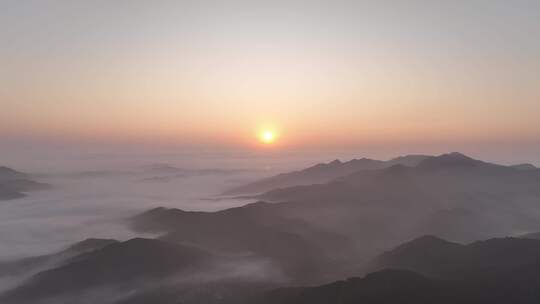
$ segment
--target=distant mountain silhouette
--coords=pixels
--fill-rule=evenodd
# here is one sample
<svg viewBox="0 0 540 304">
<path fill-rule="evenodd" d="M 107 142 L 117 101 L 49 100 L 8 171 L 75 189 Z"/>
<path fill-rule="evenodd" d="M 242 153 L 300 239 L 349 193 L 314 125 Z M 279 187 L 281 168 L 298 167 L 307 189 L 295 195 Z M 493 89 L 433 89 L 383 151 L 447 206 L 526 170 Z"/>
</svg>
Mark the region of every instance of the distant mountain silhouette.
<svg viewBox="0 0 540 304">
<path fill-rule="evenodd" d="M 418 167 L 428 169 L 433 169 L 453 167 L 465 167 L 486 166 L 495 165 L 478 160 L 474 159 L 463 154 L 458 152 L 450 152 L 452 153 L 445 154 L 435 157 L 430 157 L 425 159 L 418 163 Z"/>
<path fill-rule="evenodd" d="M 342 162 L 338 159 L 331 162 L 318 164 L 302 170 L 281 174 L 252 183 L 232 189 L 225 193 L 230 195 L 237 194 L 258 194 L 273 189 L 298 185 L 304 185 L 325 183 L 339 177 L 351 174 L 360 170 L 364 170 L 379 169 L 385 167 L 385 162 L 377 160 L 364 158 L 360 159 L 354 159 L 347 162 Z"/>
<path fill-rule="evenodd" d="M 29 179 L 28 175 L 10 168 L 4 166 L 0 166 L 0 183 L 7 181 L 25 179 Z"/>
<path fill-rule="evenodd" d="M 325 272 L 332 278 L 343 271 L 347 263 L 360 262 L 417 235 L 435 234 L 448 239 L 464 242 L 504 235 L 514 235 L 516 230 L 527 231 L 540 231 L 540 224 L 531 214 L 540 198 L 540 174 L 476 160 L 459 153 L 451 153 L 433 157 L 426 157 L 415 167 L 396 165 L 382 169 L 360 170 L 327 183 L 289 187 L 266 192 L 260 198 L 274 203 L 257 203 L 218 212 L 188 212 L 175 209 L 157 208 L 131 220 L 132 227 L 141 232 L 164 232 L 163 239 L 169 241 L 195 244 L 205 249 L 239 253 L 248 252 L 274 260 L 291 276 L 301 281 L 307 277 L 322 280 Z M 329 260 L 335 261 L 332 267 L 319 267 Z M 342 166 L 337 162 L 330 166 Z"/>
<path fill-rule="evenodd" d="M 88 238 L 82 241 L 76 243 L 67 248 L 65 251 L 72 252 L 83 253 L 96 250 L 112 244 L 118 243 L 118 241 L 113 239 Z"/>
<path fill-rule="evenodd" d="M 26 174 L 4 166 L 0 166 L 0 200 L 6 200 L 20 198 L 25 196 L 25 192 L 37 190 L 47 189 L 51 186 L 45 184 L 33 181 L 30 176 Z"/>
<path fill-rule="evenodd" d="M 305 169 L 288 173 L 284 173 L 232 189 L 224 193 L 229 195 L 240 194 L 256 194 L 275 189 L 287 187 L 326 183 L 338 178 L 346 176 L 359 171 L 381 169 L 395 165 L 416 166 L 422 161 L 432 156 L 422 155 L 407 155 L 394 158 L 388 161 L 375 160 L 366 158 L 355 159 L 345 162 L 337 160 L 327 163 L 321 163 Z"/>
<path fill-rule="evenodd" d="M 356 159 L 346 162 L 335 160 L 329 163 L 321 163 L 305 169 L 288 173 L 284 173 L 258 181 L 231 189 L 225 193 L 226 195 L 257 194 L 283 188 L 329 183 L 335 180 L 344 178 L 355 173 L 361 174 L 364 171 L 369 171 L 383 169 L 391 167 L 395 165 L 402 165 L 408 167 L 418 167 L 427 170 L 447 169 L 451 167 L 455 169 L 480 168 L 486 169 L 490 168 L 494 170 L 505 168 L 506 169 L 510 168 L 524 170 L 531 170 L 536 168 L 528 164 L 517 165 L 508 167 L 489 163 L 474 159 L 458 152 L 453 152 L 439 156 L 417 155 L 410 155 L 397 157 L 387 161 L 383 161 L 363 158 L 361 159 Z"/>
<path fill-rule="evenodd" d="M 332 216 L 342 226 L 357 225 L 356 231 L 366 227 L 366 223 L 370 223 L 369 230 L 379 233 L 385 230 L 384 225 L 390 219 L 401 228 L 391 234 L 396 234 L 396 240 L 410 239 L 413 235 L 434 233 L 453 240 L 468 241 L 496 236 L 513 234 L 514 230 L 530 231 L 540 230 L 540 223 L 532 219 L 528 210 L 533 210 L 540 195 L 540 171 L 526 171 L 473 159 L 459 153 L 452 153 L 424 159 L 415 167 L 396 165 L 386 168 L 374 170 L 362 170 L 323 184 L 288 187 L 269 191 L 257 198 L 268 201 L 293 203 L 307 207 L 303 216 L 298 212 L 303 219 L 318 211 L 331 205 L 333 209 L 325 215 L 318 214 L 319 218 L 324 218 L 330 221 Z M 517 206 L 509 211 L 510 206 Z M 373 219 L 379 218 L 378 222 Z"/>
<path fill-rule="evenodd" d="M 395 165 L 402 165 L 412 167 L 414 167 L 424 160 L 434 156 L 428 155 L 407 155 L 405 156 L 400 156 L 392 159 L 386 162 L 387 166 L 389 167 Z"/>
</svg>

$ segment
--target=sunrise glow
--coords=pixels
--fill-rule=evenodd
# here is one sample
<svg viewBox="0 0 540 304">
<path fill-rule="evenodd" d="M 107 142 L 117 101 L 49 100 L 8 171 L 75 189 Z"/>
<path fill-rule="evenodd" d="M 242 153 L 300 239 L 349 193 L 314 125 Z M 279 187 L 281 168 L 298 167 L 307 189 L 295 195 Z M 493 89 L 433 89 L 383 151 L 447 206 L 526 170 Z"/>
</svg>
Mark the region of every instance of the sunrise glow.
<svg viewBox="0 0 540 304">
<path fill-rule="evenodd" d="M 267 144 L 273 144 L 276 139 L 276 135 L 274 131 L 268 130 L 263 130 L 259 135 L 259 139 L 262 143 Z"/>
</svg>

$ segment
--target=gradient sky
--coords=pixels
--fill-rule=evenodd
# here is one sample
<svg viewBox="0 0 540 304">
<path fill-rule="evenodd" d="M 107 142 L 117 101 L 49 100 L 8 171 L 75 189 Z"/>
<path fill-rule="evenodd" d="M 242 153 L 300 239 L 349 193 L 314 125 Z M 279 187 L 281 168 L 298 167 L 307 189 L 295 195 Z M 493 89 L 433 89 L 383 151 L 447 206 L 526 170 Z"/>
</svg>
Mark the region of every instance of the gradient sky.
<svg viewBox="0 0 540 304">
<path fill-rule="evenodd" d="M 516 153 L 540 154 L 540 1 L 180 1 L 12 1 L 0 0 L 0 137 L 7 142 L 16 140 L 149 143 L 253 148 L 257 131 L 268 126 L 281 133 L 277 146 L 292 149 L 327 147 L 349 148 L 384 146 L 402 151 L 430 151 L 440 149 L 468 149 L 487 153 L 500 146 L 509 155 Z"/>
</svg>

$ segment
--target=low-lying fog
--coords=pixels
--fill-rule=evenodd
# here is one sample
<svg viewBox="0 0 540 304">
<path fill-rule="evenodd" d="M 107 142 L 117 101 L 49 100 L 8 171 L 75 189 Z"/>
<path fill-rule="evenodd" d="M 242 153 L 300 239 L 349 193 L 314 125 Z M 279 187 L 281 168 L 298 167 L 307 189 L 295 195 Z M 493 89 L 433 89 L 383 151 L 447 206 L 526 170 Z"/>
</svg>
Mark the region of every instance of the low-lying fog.
<svg viewBox="0 0 540 304">
<path fill-rule="evenodd" d="M 135 235 L 122 224 L 121 219 L 157 206 L 173 207 L 188 210 L 217 210 L 242 205 L 251 201 L 236 199 L 218 199 L 215 195 L 230 187 L 236 185 L 290 168 L 290 163 L 277 158 L 263 161 L 244 158 L 233 159 L 224 157 L 193 155 L 189 157 L 170 155 L 166 157 L 153 155 L 127 159 L 123 157 L 107 155 L 95 155 L 91 157 L 82 154 L 76 157 L 30 158 L 26 161 L 20 159 L 2 164 L 31 174 L 35 180 L 53 185 L 53 189 L 28 193 L 28 197 L 0 202 L 0 260 L 50 253 L 76 242 L 90 237 L 111 238 L 125 240 Z"/>
</svg>

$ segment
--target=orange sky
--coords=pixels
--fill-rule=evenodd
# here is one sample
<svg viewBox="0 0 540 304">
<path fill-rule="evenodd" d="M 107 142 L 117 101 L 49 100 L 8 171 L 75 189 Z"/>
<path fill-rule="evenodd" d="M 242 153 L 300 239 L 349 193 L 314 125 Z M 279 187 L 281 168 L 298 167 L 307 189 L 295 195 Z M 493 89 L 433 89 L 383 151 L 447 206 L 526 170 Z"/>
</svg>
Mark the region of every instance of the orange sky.
<svg viewBox="0 0 540 304">
<path fill-rule="evenodd" d="M 280 132 L 274 148 L 348 147 L 397 143 L 423 145 L 445 143 L 536 143 L 540 137 L 540 41 L 540 5 L 525 1 L 512 2 L 494 1 L 455 5 L 436 1 L 413 1 L 407 6 L 389 2 L 281 1 L 263 4 L 252 1 L 232 1 L 226 6 L 217 1 L 152 3 L 143 1 L 100 4 L 73 1 L 59 5 L 45 1 L 36 3 L 6 3 L 0 11 L 0 21 L 10 26 L 0 26 L 0 39 L 8 42 L 0 50 L 0 136 L 111 142 L 149 142 L 233 146 L 248 148 L 258 147 L 257 133 L 269 125 Z"/>
</svg>

